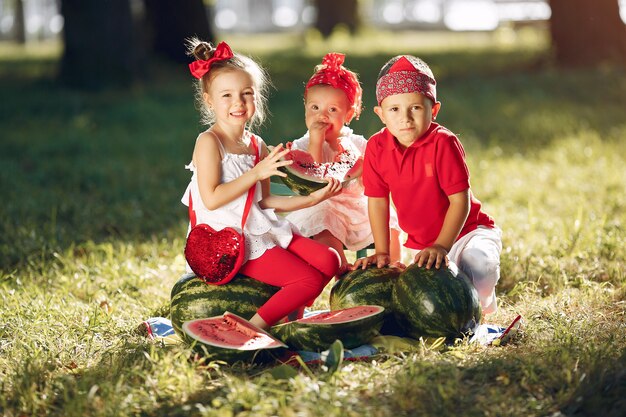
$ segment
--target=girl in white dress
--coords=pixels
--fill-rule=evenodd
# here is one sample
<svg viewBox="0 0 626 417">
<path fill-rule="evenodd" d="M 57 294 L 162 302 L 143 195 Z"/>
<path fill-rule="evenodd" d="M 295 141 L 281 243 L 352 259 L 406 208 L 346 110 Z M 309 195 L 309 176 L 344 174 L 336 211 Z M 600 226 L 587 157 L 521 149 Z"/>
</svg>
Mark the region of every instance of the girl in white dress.
<svg viewBox="0 0 626 417">
<path fill-rule="evenodd" d="M 342 66 L 346 55 L 338 53 L 329 53 L 323 59 L 322 64 L 317 66 L 314 73 L 305 86 L 305 123 L 308 129 L 306 135 L 290 143 L 290 148 L 304 150 L 311 154 L 316 163 L 324 163 L 336 161 L 339 155 L 346 151 L 355 158 L 362 158 L 367 144 L 366 140 L 363 136 L 355 134 L 347 125 L 354 117 L 358 118 L 361 111 L 362 91 L 356 74 Z M 341 193 L 314 206 L 292 212 L 287 216 L 288 220 L 298 227 L 302 235 L 311 237 L 336 249 L 340 255 L 342 262 L 340 274 L 348 269 L 349 265 L 343 251 L 344 246 L 350 250 L 361 250 L 374 242 L 368 216 L 367 203 L 362 183 L 360 179 L 349 183 L 343 188 Z M 391 257 L 394 262 L 400 260 L 399 228 L 394 211 L 390 215 L 391 239 Z"/>
<path fill-rule="evenodd" d="M 266 329 L 290 313 L 301 310 L 319 295 L 327 283 L 338 271 L 340 259 L 336 251 L 328 246 L 302 236 L 287 220 L 276 216 L 275 211 L 290 211 L 316 204 L 338 193 L 342 185 L 337 181 L 332 181 L 324 188 L 308 196 L 281 197 L 270 195 L 269 178 L 273 175 L 285 176 L 277 168 L 291 163 L 278 161 L 289 151 L 278 145 L 270 153 L 262 139 L 247 130 L 247 126 L 262 122 L 265 108 L 266 76 L 261 67 L 248 57 L 234 53 L 224 41 L 214 48 L 208 43 L 193 38 L 188 46 L 197 60 L 190 64 L 190 70 L 198 80 L 197 96 L 204 119 L 211 126 L 196 139 L 192 160 L 187 167 L 194 173 L 181 201 L 187 206 L 191 194 L 197 223 L 207 223 L 217 231 L 229 226 L 239 231 L 248 189 L 257 184 L 249 216 L 244 228 L 245 244 L 245 262 L 239 272 L 251 278 L 282 288 L 265 303 L 250 320 L 253 324 Z M 254 141 L 258 146 L 261 161 L 255 165 Z"/>
</svg>

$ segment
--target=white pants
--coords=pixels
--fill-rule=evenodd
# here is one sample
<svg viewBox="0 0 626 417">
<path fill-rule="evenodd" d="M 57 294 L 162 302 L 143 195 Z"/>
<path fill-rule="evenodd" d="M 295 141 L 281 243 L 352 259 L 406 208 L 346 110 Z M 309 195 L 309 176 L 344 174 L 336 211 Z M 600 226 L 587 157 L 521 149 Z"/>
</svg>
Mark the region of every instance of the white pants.
<svg viewBox="0 0 626 417">
<path fill-rule="evenodd" d="M 479 227 L 465 235 L 453 245 L 448 255 L 450 261 L 458 266 L 472 281 L 478 293 L 484 315 L 497 311 L 497 302 L 495 288 L 500 276 L 500 255 L 502 248 L 501 237 L 502 233 L 500 228 Z M 403 248 L 411 257 L 409 263 L 412 263 L 419 250 Z"/>
</svg>

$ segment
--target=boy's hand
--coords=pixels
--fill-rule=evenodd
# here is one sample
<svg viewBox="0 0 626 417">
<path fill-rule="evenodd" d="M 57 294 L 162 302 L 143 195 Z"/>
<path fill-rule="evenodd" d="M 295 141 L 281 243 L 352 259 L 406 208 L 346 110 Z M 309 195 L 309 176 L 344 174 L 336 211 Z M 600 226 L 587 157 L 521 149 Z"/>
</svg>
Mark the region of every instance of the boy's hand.
<svg viewBox="0 0 626 417">
<path fill-rule="evenodd" d="M 419 267 L 424 266 L 429 270 L 434 263 L 435 268 L 439 269 L 443 263 L 446 267 L 449 265 L 448 252 L 446 249 L 439 245 L 435 244 L 435 245 L 425 248 L 418 253 L 415 257 L 414 261 Z"/>
<path fill-rule="evenodd" d="M 361 258 L 356 260 L 355 264 L 350 269 L 355 270 L 359 268 L 363 269 L 367 269 L 368 266 L 372 265 L 376 265 L 376 267 L 381 268 L 385 267 L 385 266 L 389 265 L 391 260 L 389 254 L 380 253 L 382 254 L 377 254 L 371 255 L 367 257 Z"/>
</svg>

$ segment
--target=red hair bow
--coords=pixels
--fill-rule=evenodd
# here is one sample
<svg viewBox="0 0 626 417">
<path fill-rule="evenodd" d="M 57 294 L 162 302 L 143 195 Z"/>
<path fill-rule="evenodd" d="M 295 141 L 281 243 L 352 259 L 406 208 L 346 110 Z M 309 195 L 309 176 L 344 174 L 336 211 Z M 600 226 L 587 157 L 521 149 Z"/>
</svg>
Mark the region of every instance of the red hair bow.
<svg viewBox="0 0 626 417">
<path fill-rule="evenodd" d="M 349 101 L 355 111 L 354 116 L 358 119 L 361 111 L 362 91 L 360 84 L 356 75 L 352 71 L 348 70 L 342 65 L 345 59 L 345 55 L 341 53 L 328 53 L 323 58 L 322 63 L 313 76 L 310 78 L 305 87 L 305 94 L 310 87 L 321 84 L 325 84 L 343 90 L 346 94 Z"/>
<path fill-rule="evenodd" d="M 345 60 L 345 54 L 339 53 L 328 53 L 323 57 L 322 64 L 325 68 L 325 70 L 334 73 L 340 77 L 344 75 L 346 71 L 342 65 Z"/>
<path fill-rule="evenodd" d="M 220 42 L 217 46 L 213 53 L 212 57 L 207 60 L 203 60 L 199 59 L 189 64 L 190 71 L 193 76 L 199 79 L 203 77 L 211 68 L 212 64 L 215 62 L 226 60 L 233 58 L 233 53 L 229 45 L 224 42 Z"/>
</svg>

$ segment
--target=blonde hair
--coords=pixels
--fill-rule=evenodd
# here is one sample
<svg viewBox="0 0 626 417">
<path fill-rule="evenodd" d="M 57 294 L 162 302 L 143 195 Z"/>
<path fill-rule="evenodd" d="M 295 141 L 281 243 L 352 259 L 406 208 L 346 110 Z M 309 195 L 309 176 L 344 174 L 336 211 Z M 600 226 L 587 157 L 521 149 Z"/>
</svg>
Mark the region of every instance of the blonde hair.
<svg viewBox="0 0 626 417">
<path fill-rule="evenodd" d="M 201 117 L 201 123 L 207 125 L 211 125 L 215 123 L 215 114 L 206 104 L 203 97 L 203 93 L 208 93 L 211 83 L 219 71 L 240 70 L 247 72 L 251 77 L 253 81 L 255 89 L 255 105 L 256 109 L 254 114 L 248 123 L 248 128 L 252 128 L 260 126 L 264 121 L 268 112 L 267 107 L 267 97 L 270 85 L 269 77 L 264 69 L 252 59 L 244 55 L 234 53 L 232 58 L 224 60 L 213 62 L 209 71 L 195 83 L 195 94 L 196 106 L 200 113 Z M 187 54 L 199 60 L 207 60 L 211 58 L 215 52 L 215 48 L 211 43 L 203 41 L 195 37 L 187 40 Z"/>
</svg>

